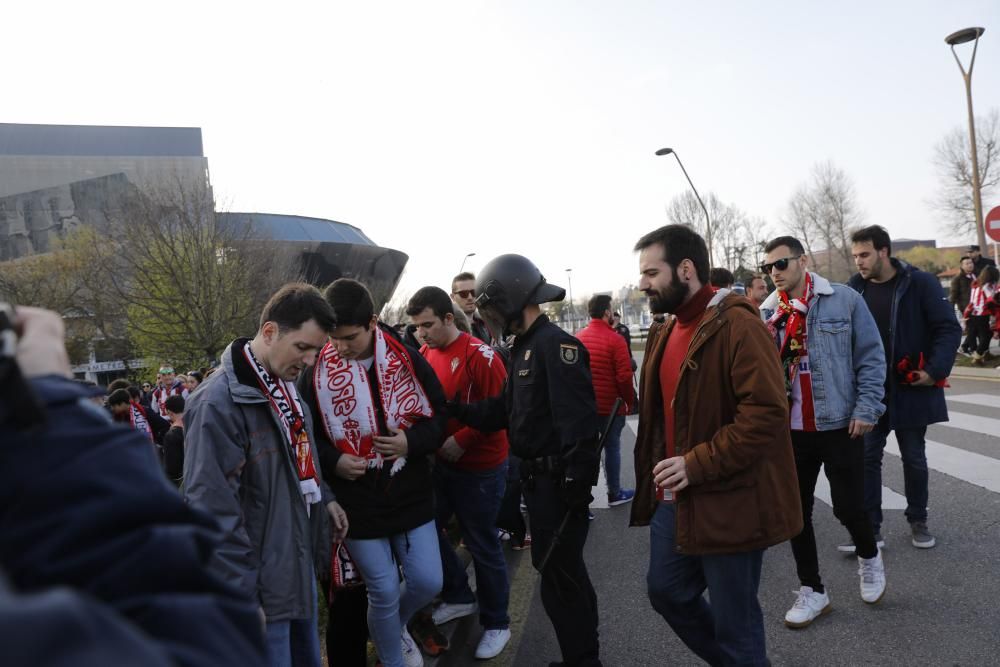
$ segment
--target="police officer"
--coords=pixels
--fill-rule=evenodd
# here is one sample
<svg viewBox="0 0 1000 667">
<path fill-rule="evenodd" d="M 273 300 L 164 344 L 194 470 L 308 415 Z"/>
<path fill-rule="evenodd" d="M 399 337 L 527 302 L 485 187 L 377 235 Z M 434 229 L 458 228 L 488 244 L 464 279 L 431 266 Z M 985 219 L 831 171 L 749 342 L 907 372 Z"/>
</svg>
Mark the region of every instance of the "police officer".
<svg viewBox="0 0 1000 667">
<path fill-rule="evenodd" d="M 476 287 L 478 311 L 496 336 L 515 334 L 507 383 L 503 395 L 471 405 L 451 405 L 455 418 L 483 431 L 507 429 L 512 455 L 522 458 L 521 473 L 532 535 L 532 563 L 541 573 L 541 599 L 557 635 L 563 661 L 552 665 L 599 667 L 598 617 L 596 596 L 582 556 L 589 526 L 588 509 L 599 463 L 596 449 L 598 424 L 588 354 L 582 343 L 550 322 L 538 305 L 564 299 L 565 289 L 547 283 L 537 267 L 525 257 L 509 253 L 495 258 L 480 272 Z M 562 520 L 569 516 L 548 561 L 541 567 Z"/>
</svg>

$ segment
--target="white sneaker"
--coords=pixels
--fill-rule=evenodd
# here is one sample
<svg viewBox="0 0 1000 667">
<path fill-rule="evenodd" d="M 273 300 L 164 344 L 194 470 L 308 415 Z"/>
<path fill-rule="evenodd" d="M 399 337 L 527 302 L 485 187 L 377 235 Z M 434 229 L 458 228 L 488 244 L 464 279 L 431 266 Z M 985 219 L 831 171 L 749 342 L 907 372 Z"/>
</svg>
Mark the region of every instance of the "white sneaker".
<svg viewBox="0 0 1000 667">
<path fill-rule="evenodd" d="M 502 629 L 494 629 L 485 631 L 477 647 L 475 654 L 475 658 L 480 659 L 490 659 L 501 653 L 511 638 L 511 633 L 509 629 L 506 628 Z"/>
<path fill-rule="evenodd" d="M 478 611 L 478 605 L 474 602 L 472 603 L 456 604 L 442 603 L 435 608 L 432 613 L 432 619 L 435 625 L 442 625 L 452 620 L 473 614 Z"/>
<path fill-rule="evenodd" d="M 421 652 L 415 641 L 413 639 L 405 626 L 404 626 L 401 633 L 402 647 L 402 655 L 405 667 L 423 667 L 424 664 Z"/>
<path fill-rule="evenodd" d="M 791 609 L 786 613 L 784 621 L 786 626 L 790 628 L 803 628 L 811 624 L 814 619 L 831 611 L 830 599 L 826 592 L 821 593 L 815 592 L 810 586 L 803 586 L 797 591 L 793 591 L 797 598 Z"/>
<path fill-rule="evenodd" d="M 886 588 L 886 581 L 884 565 L 880 549 L 874 558 L 868 559 L 858 557 L 860 581 L 860 590 L 863 601 L 870 604 L 876 604 L 882 599 Z"/>
</svg>

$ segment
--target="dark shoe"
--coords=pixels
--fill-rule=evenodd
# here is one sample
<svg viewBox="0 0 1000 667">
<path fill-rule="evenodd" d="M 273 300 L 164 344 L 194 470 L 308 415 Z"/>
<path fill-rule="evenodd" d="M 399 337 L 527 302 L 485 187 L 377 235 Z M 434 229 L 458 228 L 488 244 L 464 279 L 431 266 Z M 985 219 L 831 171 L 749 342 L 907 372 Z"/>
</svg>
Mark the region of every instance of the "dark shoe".
<svg viewBox="0 0 1000 667">
<path fill-rule="evenodd" d="M 936 544 L 936 539 L 930 534 L 925 522 L 911 522 L 912 545 L 917 548 L 926 549 L 933 548 Z"/>
</svg>

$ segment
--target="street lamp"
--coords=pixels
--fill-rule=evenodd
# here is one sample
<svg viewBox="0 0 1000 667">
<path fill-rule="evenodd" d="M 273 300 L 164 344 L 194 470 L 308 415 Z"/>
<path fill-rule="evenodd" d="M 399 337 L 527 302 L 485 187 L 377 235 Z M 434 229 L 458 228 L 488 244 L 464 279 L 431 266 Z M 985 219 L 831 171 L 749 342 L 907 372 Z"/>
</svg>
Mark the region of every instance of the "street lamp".
<svg viewBox="0 0 1000 667">
<path fill-rule="evenodd" d="M 671 148 L 662 148 L 656 151 L 655 155 L 660 156 L 673 154 L 681 168 L 689 184 L 704 212 L 706 219 L 707 238 L 706 239 L 710 266 L 713 262 L 712 255 L 713 246 L 712 237 L 712 229 L 709 215 L 706 207 L 684 167 L 677 153 Z"/>
<path fill-rule="evenodd" d="M 952 33 L 945 38 L 946 43 L 950 45 L 954 57 L 962 74 L 966 89 L 967 107 L 971 150 L 973 189 L 973 200 L 978 244 L 982 248 L 986 248 L 986 242 L 983 221 L 980 178 L 972 101 L 971 80 L 979 38 L 984 33 L 985 29 L 981 27 L 971 27 Z M 975 42 L 968 70 L 964 68 L 955 51 L 955 46 L 966 43 L 971 41 Z"/>
<path fill-rule="evenodd" d="M 571 276 L 572 268 L 566 268 L 565 271 L 567 275 L 569 298 L 569 302 L 571 323 L 575 321 L 575 309 L 573 303 L 572 289 Z"/>
<path fill-rule="evenodd" d="M 462 273 L 464 270 L 464 266 L 468 258 L 471 257 L 475 256 L 476 254 L 475 252 L 471 252 L 467 254 L 466 254 L 461 264 L 459 273 Z"/>
</svg>

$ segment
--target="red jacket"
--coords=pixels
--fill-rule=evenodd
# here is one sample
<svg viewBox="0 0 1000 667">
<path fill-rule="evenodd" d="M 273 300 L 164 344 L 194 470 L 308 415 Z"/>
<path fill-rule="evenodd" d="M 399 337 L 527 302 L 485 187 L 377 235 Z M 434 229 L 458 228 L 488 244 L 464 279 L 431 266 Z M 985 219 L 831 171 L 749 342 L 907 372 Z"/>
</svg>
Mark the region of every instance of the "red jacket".
<svg viewBox="0 0 1000 667">
<path fill-rule="evenodd" d="M 602 319 L 594 318 L 589 325 L 575 335 L 588 350 L 590 358 L 590 366 L 599 415 L 609 415 L 617 398 L 623 398 L 623 405 L 617 414 L 624 415 L 635 400 L 629 351 L 624 338 Z"/>
<path fill-rule="evenodd" d="M 466 333 L 462 333 L 445 349 L 432 349 L 425 345 L 420 350 L 433 369 L 441 384 L 447 399 L 463 403 L 473 403 L 502 394 L 507 374 L 502 358 L 498 357 L 492 347 Z M 507 459 L 509 446 L 505 430 L 488 433 L 478 431 L 450 418 L 446 430 L 445 436 L 454 436 L 457 443 L 465 452 L 456 463 L 448 463 L 438 454 L 437 464 L 450 465 L 461 470 L 470 471 L 490 470 L 500 465 Z"/>
</svg>

